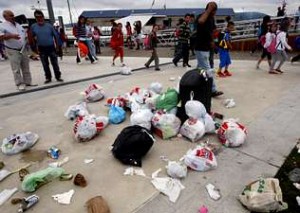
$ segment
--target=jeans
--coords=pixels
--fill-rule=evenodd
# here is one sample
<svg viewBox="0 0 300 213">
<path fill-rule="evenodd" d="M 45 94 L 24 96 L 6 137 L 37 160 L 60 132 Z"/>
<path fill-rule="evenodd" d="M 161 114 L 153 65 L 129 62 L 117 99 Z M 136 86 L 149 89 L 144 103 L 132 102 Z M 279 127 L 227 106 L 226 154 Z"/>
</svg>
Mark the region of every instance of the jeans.
<svg viewBox="0 0 300 213">
<path fill-rule="evenodd" d="M 61 74 L 60 69 L 58 63 L 57 57 L 56 50 L 54 46 L 39 46 L 38 49 L 40 53 L 40 57 L 43 67 L 45 73 L 45 77 L 47 80 L 51 80 L 52 77 L 51 72 L 49 66 L 49 59 L 48 61 L 49 57 L 54 71 L 54 72 L 56 80 L 61 78 Z"/>
<path fill-rule="evenodd" d="M 287 59 L 288 57 L 285 51 L 283 50 L 277 50 L 276 53 L 275 53 L 272 55 L 273 61 L 271 65 L 270 71 L 271 70 L 276 69 L 280 70 L 281 67 Z M 278 61 L 279 63 L 279 64 L 277 68 L 275 68 L 275 66 Z"/>
<path fill-rule="evenodd" d="M 200 51 L 196 50 L 195 52 L 196 54 L 197 64 L 197 68 L 203 69 L 206 70 L 212 70 L 209 62 L 209 58 L 210 54 L 209 51 Z M 214 77 L 214 70 L 211 76 L 212 80 L 212 92 L 216 92 L 217 90 Z"/>
<path fill-rule="evenodd" d="M 93 43 L 92 38 L 91 40 L 87 39 L 86 42 L 86 43 L 91 54 L 94 58 L 95 60 L 97 58 L 96 53 L 95 45 Z"/>
<path fill-rule="evenodd" d="M 177 64 L 180 59 L 183 58 L 183 64 L 188 64 L 189 58 L 189 45 L 186 41 L 186 43 L 180 42 L 179 41 L 178 48 L 181 50 L 177 52 L 173 60 L 173 62 Z"/>
</svg>

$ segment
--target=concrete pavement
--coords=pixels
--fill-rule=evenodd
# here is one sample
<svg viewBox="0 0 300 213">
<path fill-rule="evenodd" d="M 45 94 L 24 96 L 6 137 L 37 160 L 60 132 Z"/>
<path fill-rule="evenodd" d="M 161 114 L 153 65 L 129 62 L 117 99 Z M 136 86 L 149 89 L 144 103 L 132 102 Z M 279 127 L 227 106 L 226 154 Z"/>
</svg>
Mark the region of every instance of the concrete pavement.
<svg viewBox="0 0 300 213">
<path fill-rule="evenodd" d="M 286 73 L 282 75 L 269 75 L 266 71 L 267 67 L 264 63 L 261 70 L 255 70 L 255 61 L 233 61 L 232 71 L 234 76 L 224 79 L 217 79 L 218 88 L 224 91 L 224 96 L 213 100 L 213 110 L 222 113 L 228 118 L 232 117 L 237 118 L 248 127 L 249 131 L 248 141 L 243 147 L 235 149 L 222 148 L 217 157 L 218 167 L 214 170 L 202 173 L 190 171 L 187 178 L 181 182 L 186 187 L 175 205 L 169 202 L 167 197 L 159 194 L 151 184 L 149 179 L 137 176 L 130 177 L 122 175 L 126 167 L 113 158 L 109 149 L 117 135 L 129 122 L 129 113 L 125 122 L 119 125 L 110 125 L 98 136 L 90 142 L 79 144 L 74 140 L 72 130 L 73 122 L 66 120 L 63 115 L 68 106 L 75 103 L 81 99 L 79 94 L 90 83 L 95 82 L 104 87 L 107 97 L 125 93 L 135 86 L 147 87 L 152 81 L 160 81 L 166 88 L 176 86 L 177 82 L 168 79 L 183 75 L 186 69 L 170 65 L 164 66 L 161 72 L 157 72 L 150 70 L 137 72 L 130 76 L 124 76 L 118 75 L 87 82 L 83 82 L 31 93 L 0 99 L 0 139 L 16 132 L 33 131 L 40 135 L 40 141 L 28 152 L 12 156 L 6 156 L 0 153 L 0 159 L 5 162 L 8 169 L 15 169 L 25 164 L 29 161 L 37 161 L 28 169 L 33 172 L 46 167 L 51 160 L 43 153 L 52 145 L 57 145 L 62 151 L 61 159 L 66 156 L 70 156 L 70 160 L 64 167 L 66 171 L 74 174 L 81 173 L 87 178 L 88 184 L 86 188 L 75 187 L 72 182 L 66 182 L 54 181 L 40 188 L 35 193 L 41 197 L 40 203 L 33 208 L 31 212 L 52 212 L 79 213 L 86 212 L 84 204 L 88 199 L 97 195 L 102 195 L 108 202 L 113 213 L 124 213 L 137 212 L 141 213 L 196 212 L 199 206 L 206 205 L 211 213 L 237 213 L 248 212 L 237 202 L 237 197 L 245 185 L 262 175 L 267 176 L 274 176 L 279 167 L 296 142 L 299 137 L 300 111 L 300 81 L 299 64 L 291 65 L 287 63 L 283 67 Z M 196 145 L 182 138 L 175 138 L 165 141 L 161 140 L 156 137 L 157 141 L 143 161 L 143 169 L 148 176 L 159 168 L 163 169 L 162 176 L 167 174 L 164 170 L 165 163 L 159 159 L 163 155 L 173 160 L 181 158 L 188 149 Z M 91 74 L 85 71 L 95 67 L 94 74 L 109 72 L 116 68 L 111 68 L 107 58 L 107 64 L 102 66 L 86 64 L 80 65 L 80 71 L 76 64 L 73 71 L 70 64 L 65 67 L 65 79 L 84 77 Z M 63 206 L 56 203 L 52 200 L 51 195 L 66 192 L 72 188 L 76 190 L 70 206 Z M 222 199 L 218 201 L 211 201 L 205 189 L 206 183 L 214 183 L 221 191 Z M 5 188 L 21 187 L 17 173 L 0 183 L 0 192 Z M 104 105 L 105 101 L 97 103 L 88 104 L 90 111 L 98 115 L 107 115 L 107 109 Z M 236 108 L 226 109 L 221 102 L 226 98 L 234 98 L 237 104 Z M 0 208 L 3 212 L 16 212 L 17 207 L 7 202 Z M 0 80 L 1 94 L 4 83 L 8 87 L 8 81 L 3 74 L 2 64 L 0 64 L 2 71 Z M 131 67 L 139 67 L 144 59 L 138 59 L 134 58 Z M 96 160 L 88 166 L 83 163 L 84 158 L 92 158 Z M 209 136 L 210 142 L 218 144 L 217 136 Z M 13 197 L 29 196 L 20 191 Z M 191 60 L 191 64 L 195 66 L 196 62 Z M 44 80 L 41 74 L 40 81 Z"/>
</svg>

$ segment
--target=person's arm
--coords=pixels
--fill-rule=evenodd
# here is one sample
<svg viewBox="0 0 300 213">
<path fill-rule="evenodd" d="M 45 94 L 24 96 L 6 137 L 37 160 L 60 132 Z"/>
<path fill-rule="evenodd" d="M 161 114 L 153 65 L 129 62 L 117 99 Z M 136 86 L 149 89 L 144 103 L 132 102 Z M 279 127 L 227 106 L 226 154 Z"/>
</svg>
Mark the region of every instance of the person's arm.
<svg viewBox="0 0 300 213">
<path fill-rule="evenodd" d="M 49 25 L 50 28 L 51 26 L 52 35 L 54 40 L 55 46 L 57 49 L 59 47 L 58 38 L 59 40 L 58 35 L 58 34 L 55 30 L 53 26 Z"/>
<path fill-rule="evenodd" d="M 7 33 L 6 30 L 1 27 L 0 28 L 0 40 L 4 40 L 15 39 L 17 40 L 21 38 L 20 37 L 19 34 L 15 34 Z"/>
<path fill-rule="evenodd" d="M 286 49 L 291 50 L 292 50 L 291 46 L 287 43 L 286 34 L 287 33 L 280 33 L 280 41 L 281 43 Z"/>
<path fill-rule="evenodd" d="M 200 24 L 204 24 L 210 15 L 214 10 L 216 10 L 215 4 L 209 3 L 209 5 L 207 9 L 198 19 L 198 23 Z"/>
</svg>

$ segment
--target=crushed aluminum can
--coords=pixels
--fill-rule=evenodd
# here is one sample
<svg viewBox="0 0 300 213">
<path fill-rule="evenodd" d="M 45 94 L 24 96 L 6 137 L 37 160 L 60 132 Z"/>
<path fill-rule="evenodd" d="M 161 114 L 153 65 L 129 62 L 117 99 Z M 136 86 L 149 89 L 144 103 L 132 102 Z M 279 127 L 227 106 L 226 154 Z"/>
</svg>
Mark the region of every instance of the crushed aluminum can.
<svg viewBox="0 0 300 213">
<path fill-rule="evenodd" d="M 36 204 L 37 202 L 38 204 L 39 198 L 38 196 L 34 194 L 35 195 L 32 195 L 26 198 L 23 198 L 19 209 L 18 208 L 18 213 L 22 213 L 26 211 Z"/>
<path fill-rule="evenodd" d="M 53 159 L 58 159 L 61 153 L 60 149 L 59 149 L 55 146 L 51 146 L 53 147 L 49 148 L 48 152 L 47 152 L 49 157 Z"/>
</svg>

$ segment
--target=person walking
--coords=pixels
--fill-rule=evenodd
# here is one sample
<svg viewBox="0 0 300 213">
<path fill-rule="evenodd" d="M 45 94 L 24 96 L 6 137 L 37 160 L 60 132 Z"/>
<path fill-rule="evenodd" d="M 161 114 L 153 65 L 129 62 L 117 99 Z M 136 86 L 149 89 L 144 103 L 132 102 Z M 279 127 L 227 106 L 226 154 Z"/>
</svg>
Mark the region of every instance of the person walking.
<svg viewBox="0 0 300 213">
<path fill-rule="evenodd" d="M 209 52 L 213 46 L 213 32 L 216 27 L 215 26 L 215 22 L 214 17 L 216 13 L 217 9 L 217 4 L 214 2 L 209 2 L 206 7 L 205 12 L 199 15 L 196 20 L 198 22 L 197 27 L 195 50 L 197 62 L 197 67 L 201 69 L 207 70 L 211 70 L 210 64 L 209 61 Z M 222 95 L 223 93 L 222 91 L 218 91 L 215 82 L 214 75 L 211 75 L 212 81 L 212 97 L 216 97 Z"/>
<path fill-rule="evenodd" d="M 300 36 L 297 36 L 295 40 L 295 46 L 297 51 L 300 51 Z M 300 60 L 300 52 L 299 54 L 293 57 L 291 57 L 291 63 L 295 62 Z"/>
<path fill-rule="evenodd" d="M 134 23 L 135 39 L 136 43 L 137 47 L 136 45 L 136 50 L 139 50 L 140 48 L 142 36 L 141 34 L 142 28 L 142 24 L 140 20 L 139 20 Z"/>
<path fill-rule="evenodd" d="M 154 61 L 155 61 L 155 69 L 156 71 L 160 71 L 159 64 L 159 60 L 157 52 L 157 45 L 158 41 L 157 37 L 158 25 L 154 24 L 156 25 L 153 25 L 152 31 L 149 35 L 150 49 L 152 50 L 152 54 L 151 56 L 145 65 L 146 68 L 149 68 L 150 64 Z"/>
<path fill-rule="evenodd" d="M 183 23 L 180 25 L 178 35 L 178 45 L 181 50 L 181 51 L 176 54 L 172 61 L 175 66 L 179 66 L 177 64 L 182 57 L 183 59 L 183 67 L 187 67 L 185 66 L 191 67 L 191 65 L 189 65 L 189 41 L 191 34 L 190 28 L 189 26 L 190 18 L 190 14 L 186 14 L 184 18 L 185 18 Z"/>
<path fill-rule="evenodd" d="M 269 28 L 269 32 L 266 35 L 265 43 L 263 47 L 267 54 L 271 55 L 270 58 L 275 55 L 276 52 L 271 52 L 270 48 L 271 48 L 272 44 L 274 47 L 274 43 L 276 45 L 276 41 L 277 25 L 274 21 L 270 26 Z M 269 67 L 269 74 L 278 74 L 278 72 L 271 70 L 271 64 L 269 61 L 270 66 Z M 275 49 L 276 46 L 273 48 Z"/>
<path fill-rule="evenodd" d="M 32 79 L 30 71 L 28 53 L 26 49 L 26 32 L 22 26 L 15 22 L 14 17 L 14 13 L 9 10 L 4 10 L 3 13 L 4 22 L 0 24 L 0 40 L 3 40 L 6 47 L 7 52 L 11 67 L 14 77 L 15 84 L 18 90 L 22 91 L 26 89 L 26 86 L 38 86 L 32 84 Z"/>
<path fill-rule="evenodd" d="M 96 54 L 101 54 L 100 39 L 101 33 L 100 29 L 96 26 L 94 26 L 93 33 L 93 39 L 96 51 Z"/>
<path fill-rule="evenodd" d="M 125 66 L 123 58 L 124 58 L 124 50 L 123 48 L 124 44 L 124 40 L 122 30 L 122 24 L 120 23 L 118 23 L 116 28 L 113 33 L 110 44 L 111 44 L 111 48 L 115 51 L 115 53 L 113 57 L 112 66 L 115 66 L 115 59 L 118 57 L 120 57 L 121 65 L 123 67 Z"/>
<path fill-rule="evenodd" d="M 259 67 L 262 61 L 267 57 L 268 63 L 270 68 L 271 64 L 271 58 L 272 60 L 271 54 L 266 50 L 268 49 L 264 48 L 266 40 L 266 35 L 268 32 L 270 27 L 271 21 L 271 17 L 267 15 L 263 17 L 263 21 L 260 27 L 258 38 L 259 42 L 259 45 L 263 47 L 262 53 L 261 56 L 256 65 L 256 69 L 259 69 Z"/>
<path fill-rule="evenodd" d="M 91 54 L 96 61 L 98 61 L 97 55 L 96 54 L 96 50 L 93 39 L 93 27 L 91 22 L 88 18 L 86 21 L 86 29 L 87 37 L 86 39 L 89 50 Z"/>
<path fill-rule="evenodd" d="M 43 12 L 39 10 L 35 10 L 34 15 L 35 18 L 37 22 L 31 26 L 31 34 L 35 40 L 37 44 L 40 55 L 40 57 L 43 67 L 45 73 L 45 77 L 46 79 L 44 83 L 47 84 L 51 82 L 52 81 L 52 77 L 51 72 L 49 66 L 49 57 L 54 71 L 55 77 L 58 82 L 63 82 L 63 81 L 58 63 L 57 55 L 56 53 L 58 45 L 58 40 L 57 35 L 52 25 L 48 23 L 45 23 L 44 16 Z"/>
<path fill-rule="evenodd" d="M 127 35 L 126 40 L 127 46 L 129 49 L 133 49 L 133 45 L 132 36 L 133 32 L 132 34 L 132 28 L 130 22 L 127 22 L 126 25 L 126 31 Z"/>
<path fill-rule="evenodd" d="M 287 40 L 287 33 L 290 23 L 288 19 L 284 19 L 280 25 L 280 28 L 278 33 L 277 31 L 276 40 L 276 52 L 274 55 L 271 67 L 270 68 L 270 74 L 280 73 L 284 73 L 283 72 L 281 69 L 282 66 L 287 59 L 288 57 L 286 51 L 286 49 L 292 51 L 292 49 L 290 45 L 288 45 Z M 275 67 L 278 61 L 279 63 L 277 67 L 276 69 Z"/>
<path fill-rule="evenodd" d="M 90 50 L 88 48 L 87 37 L 86 24 L 86 20 L 84 16 L 80 16 L 79 15 L 77 24 L 73 27 L 73 34 L 76 38 L 78 42 L 82 42 L 87 48 L 88 49 L 87 54 L 89 59 L 91 63 L 95 63 L 97 62 L 93 57 L 91 54 Z M 81 63 L 80 51 L 77 51 L 77 55 L 76 60 L 77 64 L 81 64 L 82 62 Z"/>
</svg>

